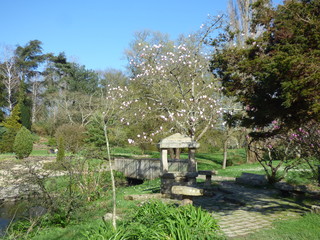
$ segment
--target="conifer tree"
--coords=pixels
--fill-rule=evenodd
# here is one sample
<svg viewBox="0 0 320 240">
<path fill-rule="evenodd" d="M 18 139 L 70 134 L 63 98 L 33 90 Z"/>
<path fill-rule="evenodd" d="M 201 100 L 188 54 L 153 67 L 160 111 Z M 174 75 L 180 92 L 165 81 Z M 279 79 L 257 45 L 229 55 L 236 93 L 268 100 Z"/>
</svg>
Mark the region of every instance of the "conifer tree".
<svg viewBox="0 0 320 240">
<path fill-rule="evenodd" d="M 1 125 L 8 129 L 12 130 L 16 132 L 18 132 L 22 126 L 20 121 L 21 119 L 20 115 L 21 115 L 20 109 L 20 105 L 18 103 L 13 109 L 10 115 Z"/>
<path fill-rule="evenodd" d="M 14 151 L 18 159 L 22 159 L 27 157 L 31 154 L 33 147 L 33 137 L 31 133 L 28 129 L 23 126 L 22 126 L 20 130 L 18 132 L 15 137 L 13 148 Z"/>
<path fill-rule="evenodd" d="M 13 109 L 10 116 L 2 123 L 0 124 L 5 128 L 5 132 L 2 136 L 2 138 L 0 141 L 0 152 L 13 152 L 13 146 L 16 134 L 20 129 L 22 125 L 21 126 L 20 119 L 20 106 L 18 103 Z"/>
<path fill-rule="evenodd" d="M 32 104 L 30 99 L 27 97 L 26 92 L 26 84 L 23 82 L 21 82 L 19 90 L 18 103 L 20 105 L 21 119 L 21 124 L 28 129 L 31 130 L 31 108 Z"/>
</svg>

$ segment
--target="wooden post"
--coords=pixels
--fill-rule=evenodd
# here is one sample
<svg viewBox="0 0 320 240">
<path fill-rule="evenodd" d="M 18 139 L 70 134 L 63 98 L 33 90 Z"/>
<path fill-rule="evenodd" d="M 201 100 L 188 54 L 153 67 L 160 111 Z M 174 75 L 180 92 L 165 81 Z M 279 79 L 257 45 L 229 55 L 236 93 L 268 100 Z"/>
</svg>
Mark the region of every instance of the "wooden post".
<svg viewBox="0 0 320 240">
<path fill-rule="evenodd" d="M 161 161 L 160 165 L 161 163 L 160 168 L 161 174 L 168 172 L 168 150 L 166 149 L 161 149 Z"/>
<path fill-rule="evenodd" d="M 195 153 L 196 149 L 192 148 L 190 148 L 189 151 L 189 155 L 188 168 L 188 172 L 197 172 L 197 164 L 195 158 Z"/>
</svg>

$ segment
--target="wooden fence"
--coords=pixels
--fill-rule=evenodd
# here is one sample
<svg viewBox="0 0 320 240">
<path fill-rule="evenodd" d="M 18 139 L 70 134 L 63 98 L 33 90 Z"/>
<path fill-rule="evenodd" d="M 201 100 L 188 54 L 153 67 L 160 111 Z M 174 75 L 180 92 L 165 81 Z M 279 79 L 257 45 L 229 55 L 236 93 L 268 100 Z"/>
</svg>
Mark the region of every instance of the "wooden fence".
<svg viewBox="0 0 320 240">
<path fill-rule="evenodd" d="M 114 161 L 115 170 L 122 172 L 127 177 L 138 179 L 149 179 L 149 180 L 157 178 L 160 176 L 160 159 L 137 159 L 119 158 L 115 158 Z M 188 160 L 168 160 L 169 172 L 177 172 L 175 171 L 183 172 L 187 171 Z"/>
</svg>

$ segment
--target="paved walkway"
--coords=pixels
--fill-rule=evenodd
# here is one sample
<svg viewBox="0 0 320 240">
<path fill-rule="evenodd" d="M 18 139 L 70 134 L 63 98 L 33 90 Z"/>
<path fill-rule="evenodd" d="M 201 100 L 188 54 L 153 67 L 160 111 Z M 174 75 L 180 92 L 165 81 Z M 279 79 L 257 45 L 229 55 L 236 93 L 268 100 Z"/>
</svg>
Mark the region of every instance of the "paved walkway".
<svg viewBox="0 0 320 240">
<path fill-rule="evenodd" d="M 219 220 L 219 224 L 223 232 L 230 238 L 243 236 L 265 228 L 270 228 L 273 221 L 297 218 L 307 211 L 309 211 L 308 206 L 300 204 L 288 199 L 279 198 L 277 190 L 256 188 L 251 188 L 236 184 L 233 180 L 225 181 L 222 178 L 214 180 L 218 180 L 218 189 L 213 197 L 202 197 L 194 199 L 194 205 L 200 206 L 205 209 L 211 212 L 214 217 Z"/>
</svg>

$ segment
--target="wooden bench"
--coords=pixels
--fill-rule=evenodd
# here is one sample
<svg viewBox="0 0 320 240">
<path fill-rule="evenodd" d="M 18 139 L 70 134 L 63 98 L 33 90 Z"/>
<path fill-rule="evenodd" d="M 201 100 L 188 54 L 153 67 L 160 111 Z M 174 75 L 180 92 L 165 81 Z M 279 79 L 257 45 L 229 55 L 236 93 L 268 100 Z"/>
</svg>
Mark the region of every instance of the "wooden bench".
<svg viewBox="0 0 320 240">
<path fill-rule="evenodd" d="M 182 198 L 182 204 L 184 205 L 193 203 L 193 197 L 196 196 L 203 196 L 203 189 L 187 186 L 172 186 L 171 191 L 172 194 L 174 195 L 181 196 Z"/>
<path fill-rule="evenodd" d="M 206 186 L 210 186 L 211 185 L 212 177 L 212 176 L 217 174 L 217 172 L 215 171 L 205 170 L 201 170 L 203 171 L 198 171 L 198 175 L 205 175 L 206 177 L 204 185 Z"/>
</svg>

